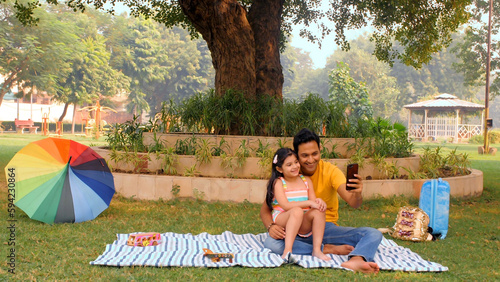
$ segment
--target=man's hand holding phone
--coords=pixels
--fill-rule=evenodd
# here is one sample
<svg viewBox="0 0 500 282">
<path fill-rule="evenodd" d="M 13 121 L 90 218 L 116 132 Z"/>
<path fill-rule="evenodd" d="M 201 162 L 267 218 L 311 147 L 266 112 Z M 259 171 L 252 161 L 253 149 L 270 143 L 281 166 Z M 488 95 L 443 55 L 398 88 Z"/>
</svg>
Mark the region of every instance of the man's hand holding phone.
<svg viewBox="0 0 500 282">
<path fill-rule="evenodd" d="M 358 164 L 354 163 L 355 164 L 348 164 L 347 168 L 346 181 L 347 179 L 346 186 L 346 190 L 354 192 L 361 193 L 363 186 L 361 177 L 358 174 L 358 168 L 359 168 Z"/>
</svg>

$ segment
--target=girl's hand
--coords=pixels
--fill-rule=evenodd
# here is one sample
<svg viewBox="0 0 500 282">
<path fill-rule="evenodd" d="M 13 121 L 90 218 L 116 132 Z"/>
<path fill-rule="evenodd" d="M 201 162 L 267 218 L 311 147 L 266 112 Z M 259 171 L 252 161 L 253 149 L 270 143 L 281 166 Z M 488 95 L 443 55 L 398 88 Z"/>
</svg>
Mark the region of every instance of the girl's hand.
<svg viewBox="0 0 500 282">
<path fill-rule="evenodd" d="M 325 201 L 320 198 L 316 198 L 315 202 L 318 206 L 318 208 L 317 209 L 322 212 L 326 211 L 327 206 L 325 202 Z"/>
<path fill-rule="evenodd" d="M 320 209 L 320 205 L 319 204 L 316 200 L 312 201 L 314 200 L 311 200 L 307 201 L 311 204 L 309 204 L 310 208 L 319 209 Z"/>
</svg>

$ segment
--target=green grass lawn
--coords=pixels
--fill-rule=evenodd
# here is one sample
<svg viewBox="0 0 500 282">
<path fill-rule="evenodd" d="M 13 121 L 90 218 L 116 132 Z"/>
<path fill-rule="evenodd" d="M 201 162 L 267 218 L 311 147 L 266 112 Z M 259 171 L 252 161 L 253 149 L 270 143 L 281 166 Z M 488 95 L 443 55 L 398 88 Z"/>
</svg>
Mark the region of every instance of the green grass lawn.
<svg viewBox="0 0 500 282">
<path fill-rule="evenodd" d="M 447 239 L 441 241 L 420 243 L 396 241 L 399 245 L 409 248 L 424 258 L 449 267 L 449 271 L 444 273 L 409 273 L 384 271 L 375 277 L 332 269 L 307 269 L 294 265 L 286 265 L 278 268 L 262 269 L 235 267 L 217 269 L 195 268 L 111 267 L 90 266 L 89 263 L 103 252 L 107 244 L 115 240 L 115 234 L 142 231 L 173 232 L 197 234 L 203 232 L 219 234 L 226 230 L 236 233 L 260 233 L 265 231 L 258 217 L 260 205 L 246 203 L 240 204 L 220 202 L 210 203 L 194 200 L 150 201 L 138 201 L 116 196 L 107 210 L 94 220 L 85 223 L 48 225 L 30 219 L 20 209 L 16 209 L 16 280 L 126 280 L 275 280 L 363 280 L 367 279 L 388 280 L 398 279 L 409 280 L 469 280 L 490 281 L 499 279 L 499 261 L 498 256 L 500 244 L 499 224 L 500 156 L 483 156 L 477 154 L 477 145 L 461 145 L 445 144 L 447 150 L 457 147 L 460 152 L 467 152 L 471 159 L 472 167 L 483 171 L 485 190 L 480 198 L 462 200 L 452 199 L 450 210 L 450 226 Z M 355 210 L 341 203 L 340 225 L 351 226 L 392 227 L 399 207 L 410 204 L 418 206 L 418 199 L 395 198 L 366 201 L 360 209 Z M 0 134 L 0 165 L 3 169 L 15 153 L 31 141 L 38 140 L 41 136 L 32 135 Z M 13 277 L 7 272 L 7 257 L 10 248 L 7 244 L 8 233 L 4 227 L 2 233 L 0 280 Z M 7 226 L 7 187 L 2 169 L 0 184 L 0 220 Z M 105 143 L 104 139 L 98 141 L 79 137 L 73 139 L 88 145 Z M 424 145 L 420 143 L 416 145 L 417 154 Z"/>
</svg>

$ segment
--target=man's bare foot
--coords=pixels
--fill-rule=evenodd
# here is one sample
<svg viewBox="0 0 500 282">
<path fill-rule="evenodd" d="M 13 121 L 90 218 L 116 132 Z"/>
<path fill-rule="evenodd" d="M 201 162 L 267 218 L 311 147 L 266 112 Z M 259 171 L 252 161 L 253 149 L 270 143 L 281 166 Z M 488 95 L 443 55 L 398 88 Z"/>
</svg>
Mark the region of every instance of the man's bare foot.
<svg viewBox="0 0 500 282">
<path fill-rule="evenodd" d="M 324 244 L 323 251 L 324 254 L 330 254 L 343 255 L 347 255 L 354 250 L 354 247 L 349 245 L 340 245 Z"/>
<path fill-rule="evenodd" d="M 341 266 L 352 270 L 356 272 L 369 273 L 373 273 L 377 274 L 380 270 L 378 265 L 374 262 L 366 262 L 362 257 L 356 256 L 355 256 L 346 262 L 342 263 Z"/>
<path fill-rule="evenodd" d="M 316 251 L 318 252 L 313 251 L 312 254 L 312 256 L 316 257 L 323 260 L 327 261 L 331 260 L 331 258 L 327 256 L 322 252 L 320 251 Z"/>
</svg>

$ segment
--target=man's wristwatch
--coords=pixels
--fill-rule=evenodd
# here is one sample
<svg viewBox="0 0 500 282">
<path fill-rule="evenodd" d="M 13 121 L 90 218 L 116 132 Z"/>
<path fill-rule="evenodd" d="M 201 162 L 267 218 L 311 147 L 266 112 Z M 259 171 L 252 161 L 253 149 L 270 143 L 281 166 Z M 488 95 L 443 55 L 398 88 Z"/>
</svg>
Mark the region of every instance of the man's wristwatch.
<svg viewBox="0 0 500 282">
<path fill-rule="evenodd" d="M 268 233 L 269 232 L 270 228 L 277 223 L 272 222 L 267 228 Z"/>
</svg>

